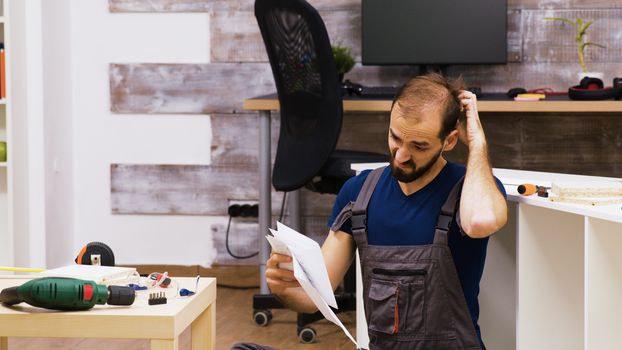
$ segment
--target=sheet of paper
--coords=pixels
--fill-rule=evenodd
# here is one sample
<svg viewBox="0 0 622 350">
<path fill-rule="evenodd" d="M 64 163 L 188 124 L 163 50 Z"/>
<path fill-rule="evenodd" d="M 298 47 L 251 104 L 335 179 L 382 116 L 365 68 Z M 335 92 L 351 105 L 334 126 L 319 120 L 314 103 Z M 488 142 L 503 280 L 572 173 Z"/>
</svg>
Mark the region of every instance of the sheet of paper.
<svg viewBox="0 0 622 350">
<path fill-rule="evenodd" d="M 355 344 L 357 348 L 360 348 L 355 340 L 347 329 L 343 324 L 325 301 L 320 294 L 308 279 L 296 257 L 293 257 L 294 271 L 294 275 L 306 293 L 317 307 L 324 317 L 328 320 L 339 326 L 349 339 Z"/>
<path fill-rule="evenodd" d="M 287 248 L 287 245 L 273 236 L 267 235 L 266 238 L 272 247 L 272 249 L 275 253 L 279 253 L 279 254 L 291 256 L 292 255 Z M 279 267 L 288 270 L 293 271 L 293 263 L 289 262 L 290 263 L 279 263 Z M 271 232 L 276 233 L 271 229 L 270 229 Z"/>
<path fill-rule="evenodd" d="M 319 244 L 310 238 L 294 230 L 277 221 L 277 230 L 272 232 L 274 237 L 286 244 L 288 249 L 300 264 L 308 279 L 313 285 L 328 305 L 336 309 L 338 308 L 337 304 L 327 271 Z"/>
</svg>

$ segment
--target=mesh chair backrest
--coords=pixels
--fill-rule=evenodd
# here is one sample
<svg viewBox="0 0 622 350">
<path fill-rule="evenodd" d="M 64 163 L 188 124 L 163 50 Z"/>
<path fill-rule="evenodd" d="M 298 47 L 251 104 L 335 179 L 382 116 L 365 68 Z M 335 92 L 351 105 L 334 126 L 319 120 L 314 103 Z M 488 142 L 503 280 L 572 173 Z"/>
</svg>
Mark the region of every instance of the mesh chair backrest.
<svg viewBox="0 0 622 350">
<path fill-rule="evenodd" d="M 334 149 L 340 132 L 342 120 L 342 103 L 337 72 L 328 35 L 322 19 L 316 10 L 304 0 L 257 0 L 255 4 L 255 13 L 266 48 L 276 84 L 281 110 L 281 127 L 273 177 L 273 183 L 276 189 L 287 191 L 302 187 L 318 173 Z"/>
</svg>

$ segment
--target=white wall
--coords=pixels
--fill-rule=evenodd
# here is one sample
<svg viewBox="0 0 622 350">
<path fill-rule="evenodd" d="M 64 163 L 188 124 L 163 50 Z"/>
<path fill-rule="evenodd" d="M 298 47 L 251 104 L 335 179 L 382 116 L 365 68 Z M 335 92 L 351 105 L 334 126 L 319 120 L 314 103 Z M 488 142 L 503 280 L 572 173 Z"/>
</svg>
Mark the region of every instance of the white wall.
<svg viewBox="0 0 622 350">
<path fill-rule="evenodd" d="M 160 216 L 114 215 L 110 213 L 110 163 L 157 164 L 210 164 L 211 126 L 207 115 L 116 115 L 109 112 L 108 63 L 209 63 L 209 15 L 205 13 L 177 13 L 109 14 L 107 0 L 63 0 L 65 5 L 44 6 L 44 17 L 54 17 L 46 23 L 45 45 L 51 59 L 46 64 L 45 96 L 47 105 L 51 107 L 46 116 L 46 167 L 48 194 L 47 205 L 48 267 L 71 263 L 80 247 L 91 241 L 101 241 L 111 245 L 118 264 L 196 264 L 209 265 L 215 257 L 210 226 L 217 219 L 198 216 Z"/>
<path fill-rule="evenodd" d="M 71 0 L 51 1 L 42 1 L 43 55 L 43 70 L 44 106 L 45 150 L 44 171 L 46 182 L 45 204 L 46 208 L 46 222 L 45 229 L 47 233 L 46 246 L 46 266 L 51 267 L 59 266 L 73 254 L 73 222 L 74 218 L 73 187 L 74 178 L 73 173 L 72 140 L 73 126 L 72 115 L 73 87 L 72 83 L 71 30 Z"/>
</svg>

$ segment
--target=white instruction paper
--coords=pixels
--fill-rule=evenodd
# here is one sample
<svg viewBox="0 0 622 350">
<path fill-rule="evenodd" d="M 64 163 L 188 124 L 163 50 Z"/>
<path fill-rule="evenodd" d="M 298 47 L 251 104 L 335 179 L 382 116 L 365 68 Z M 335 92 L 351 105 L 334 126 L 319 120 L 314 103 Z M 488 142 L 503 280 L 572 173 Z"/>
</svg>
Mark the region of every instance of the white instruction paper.
<svg viewBox="0 0 622 350">
<path fill-rule="evenodd" d="M 292 260 L 294 275 L 304 290 L 325 318 L 339 326 L 353 343 L 358 346 L 355 340 L 330 307 L 337 309 L 337 305 L 328 275 L 321 250 L 317 242 L 307 237 L 277 221 L 277 230 L 270 230 L 274 237 L 266 236 L 274 251 L 280 254 L 292 256 Z M 284 265 L 279 267 L 286 268 Z"/>
<path fill-rule="evenodd" d="M 287 245 L 281 241 L 272 236 L 268 235 L 266 237 L 272 247 L 272 250 L 276 253 L 289 256 L 293 256 L 292 255 L 287 248 Z M 279 263 L 279 268 L 286 269 L 291 271 L 295 270 L 293 268 L 293 262 L 288 262 L 290 263 Z"/>
</svg>

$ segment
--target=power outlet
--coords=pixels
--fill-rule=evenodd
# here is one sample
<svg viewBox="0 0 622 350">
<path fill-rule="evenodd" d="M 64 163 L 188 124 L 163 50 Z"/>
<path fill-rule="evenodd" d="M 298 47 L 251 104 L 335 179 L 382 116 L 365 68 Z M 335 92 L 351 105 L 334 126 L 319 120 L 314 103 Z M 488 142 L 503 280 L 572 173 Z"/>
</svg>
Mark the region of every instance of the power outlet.
<svg viewBox="0 0 622 350">
<path fill-rule="evenodd" d="M 233 205 L 241 205 L 239 206 L 246 205 L 250 205 L 250 206 L 254 205 L 258 205 L 258 201 L 256 200 L 240 200 L 228 199 L 228 205 L 229 207 Z"/>
<path fill-rule="evenodd" d="M 254 200 L 234 200 L 228 199 L 228 212 L 229 216 L 234 217 L 258 217 L 258 201 Z"/>
</svg>

